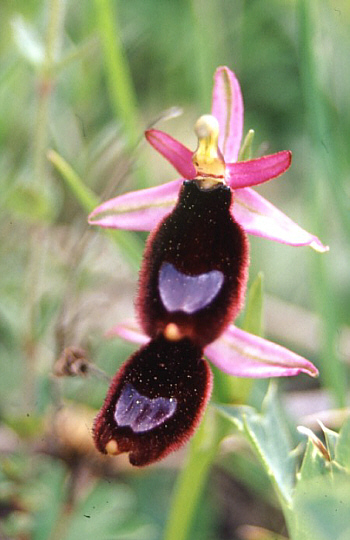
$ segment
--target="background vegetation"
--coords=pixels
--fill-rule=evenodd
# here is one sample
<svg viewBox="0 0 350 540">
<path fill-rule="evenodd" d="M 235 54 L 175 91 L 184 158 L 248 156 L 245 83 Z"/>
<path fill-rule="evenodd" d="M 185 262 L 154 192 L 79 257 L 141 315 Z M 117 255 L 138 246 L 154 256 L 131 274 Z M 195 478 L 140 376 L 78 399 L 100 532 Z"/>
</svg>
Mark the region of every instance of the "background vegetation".
<svg viewBox="0 0 350 540">
<path fill-rule="evenodd" d="M 250 282 L 262 271 L 265 277 L 264 335 L 310 358 L 320 368 L 320 379 L 315 382 L 303 377 L 277 382 L 296 446 L 301 440 L 294 427 L 301 423 L 318 430 L 312 415 L 317 412 L 329 428 L 337 430 L 344 421 L 348 399 L 350 324 L 349 234 L 350 117 L 349 98 L 350 5 L 347 0 L 151 0 L 74 2 L 70 0 L 2 0 L 0 7 L 0 180 L 1 229 L 0 258 L 0 460 L 0 538 L 50 540 L 90 538 L 153 540 L 163 538 L 177 472 L 183 467 L 186 451 L 175 454 L 161 464 L 142 470 L 132 469 L 124 458 L 102 460 L 91 445 L 90 422 L 105 396 L 106 382 L 89 377 L 54 378 L 53 366 L 66 346 L 82 347 L 93 362 L 111 375 L 134 348 L 116 339 L 108 340 L 103 335 L 112 325 L 131 316 L 145 234 L 123 233 L 111 236 L 87 226 L 87 214 L 99 201 L 131 189 L 154 185 L 174 178 L 174 170 L 142 141 L 143 130 L 170 107 L 181 106 L 184 115 L 161 123 L 161 127 L 194 149 L 196 142 L 191 128 L 197 116 L 210 110 L 212 79 L 216 66 L 225 64 L 235 71 L 242 85 L 245 107 L 245 131 L 255 128 L 254 155 L 288 149 L 293 151 L 293 166 L 287 174 L 258 190 L 306 229 L 315 233 L 332 249 L 323 256 L 307 248 L 293 248 L 252 237 Z M 201 497 L 193 509 L 187 538 L 220 540 L 272 538 L 288 534 L 270 481 L 239 435 L 214 453 L 209 481 L 200 486 Z M 349 538 L 330 520 L 326 509 L 341 513 L 338 506 L 326 506 L 315 494 L 301 505 L 320 518 L 325 538 Z M 250 399 L 255 404 L 263 388 L 260 384 Z M 277 532 L 271 535 L 245 525 L 259 526 Z"/>
</svg>

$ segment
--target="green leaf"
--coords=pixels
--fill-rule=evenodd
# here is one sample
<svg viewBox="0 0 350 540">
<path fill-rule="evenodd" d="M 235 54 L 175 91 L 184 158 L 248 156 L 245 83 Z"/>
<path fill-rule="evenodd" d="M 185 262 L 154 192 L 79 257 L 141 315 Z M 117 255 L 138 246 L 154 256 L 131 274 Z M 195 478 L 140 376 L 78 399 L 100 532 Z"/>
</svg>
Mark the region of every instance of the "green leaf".
<svg viewBox="0 0 350 540">
<path fill-rule="evenodd" d="M 294 454 L 291 453 L 291 443 L 286 421 L 281 412 L 281 408 L 276 395 L 276 388 L 274 384 L 270 384 L 269 390 L 263 403 L 262 414 L 257 413 L 253 408 L 236 406 L 218 406 L 217 408 L 225 417 L 230 419 L 238 430 L 242 432 L 247 438 L 257 455 L 262 465 L 272 481 L 281 500 L 285 503 L 290 503 L 295 479 L 295 473 L 296 463 Z"/>
<path fill-rule="evenodd" d="M 244 330 L 258 336 L 263 336 L 263 274 L 260 272 L 250 286 L 247 301 L 243 326 L 242 326 Z"/>
<path fill-rule="evenodd" d="M 128 540 L 151 540 L 155 534 L 155 529 L 152 524 L 136 514 L 135 502 L 133 494 L 128 486 L 121 484 L 100 481 L 77 507 L 68 525 L 69 533 L 64 537 L 68 540 L 79 540 L 83 538 L 86 540 L 94 540 L 97 538 L 106 539 L 108 538 Z"/>
<path fill-rule="evenodd" d="M 307 444 L 306 449 L 300 469 L 297 476 L 296 494 L 299 489 L 303 490 L 303 483 L 311 479 L 322 476 L 323 474 L 327 474 L 327 462 L 325 459 L 312 442 L 309 437 Z"/>
<path fill-rule="evenodd" d="M 335 451 L 339 436 L 338 433 L 335 432 L 323 425 L 321 425 L 325 437 L 326 447 L 332 460 L 336 459 L 335 458 Z"/>
<path fill-rule="evenodd" d="M 39 473 L 30 487 L 29 497 L 34 508 L 34 521 L 32 533 L 33 540 L 45 540 L 49 538 L 55 524 L 59 520 L 61 507 L 64 503 L 64 487 L 66 475 L 65 467 L 57 460 L 51 460 L 47 459 L 40 462 L 40 469 Z"/>
<path fill-rule="evenodd" d="M 333 478 L 328 475 L 307 480 L 303 484 L 302 490 L 299 490 L 293 506 L 293 511 L 296 523 L 290 530 L 292 540 L 307 540 L 311 539 L 324 540 L 348 540 L 350 537 L 350 500 L 349 496 L 350 490 L 350 477 L 343 475 L 337 475 Z"/>
<path fill-rule="evenodd" d="M 250 129 L 247 134 L 241 147 L 238 158 L 238 161 L 244 161 L 252 159 L 252 145 L 254 138 L 255 133 L 254 130 Z"/>
<path fill-rule="evenodd" d="M 348 456 L 350 456 L 349 447 L 350 422 L 344 424 L 343 429 L 339 435 L 331 430 L 322 426 L 325 437 L 325 445 L 332 461 L 327 460 L 318 448 L 319 442 L 310 434 L 306 450 L 300 470 L 297 476 L 297 482 L 293 497 L 292 510 L 289 514 L 289 523 L 292 540 L 303 540 L 307 538 L 316 538 L 320 540 L 336 539 L 345 540 L 350 537 L 349 532 L 350 498 L 349 500 L 350 476 L 340 467 L 345 465 Z"/>
<path fill-rule="evenodd" d="M 350 416 L 344 423 L 339 433 L 339 436 L 335 448 L 335 458 L 338 463 L 345 468 L 350 472 Z"/>
</svg>

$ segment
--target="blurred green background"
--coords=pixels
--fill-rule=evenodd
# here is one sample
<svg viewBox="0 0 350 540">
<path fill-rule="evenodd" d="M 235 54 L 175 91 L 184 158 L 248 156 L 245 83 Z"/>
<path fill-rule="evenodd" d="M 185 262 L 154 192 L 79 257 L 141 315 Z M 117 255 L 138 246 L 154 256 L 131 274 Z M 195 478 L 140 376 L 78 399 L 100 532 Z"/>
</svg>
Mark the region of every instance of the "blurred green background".
<svg viewBox="0 0 350 540">
<path fill-rule="evenodd" d="M 154 185 L 175 178 L 176 172 L 143 141 L 143 131 L 174 105 L 183 109 L 182 116 L 156 124 L 193 149 L 197 143 L 191 127 L 198 116 L 210 110 L 213 74 L 217 66 L 226 65 L 236 73 L 241 84 L 245 108 L 244 132 L 255 129 L 254 156 L 290 148 L 293 153 L 292 167 L 283 177 L 257 189 L 261 194 L 330 247 L 329 254 L 314 254 L 310 248 L 294 248 L 252 237 L 250 280 L 262 270 L 265 284 L 264 335 L 308 357 L 319 367 L 321 376 L 318 382 L 302 377 L 280 383 L 288 406 L 297 420 L 313 411 L 346 406 L 350 357 L 349 201 L 350 193 L 350 61 L 350 3 L 346 0 L 147 0 L 74 2 L 70 0 L 2 0 L 0 6 L 0 235 L 0 450 L 2 462 L 0 481 L 0 537 L 24 539 L 109 538 L 145 540 L 162 538 L 176 472 L 184 460 L 182 452 L 147 470 L 132 470 L 122 457 L 113 464 L 96 456 L 90 445 L 91 418 L 105 396 L 106 382 L 84 378 L 57 379 L 52 376 L 52 366 L 66 346 L 83 346 L 92 361 L 111 375 L 134 348 L 116 339 L 106 340 L 103 333 L 116 323 L 132 316 L 138 266 L 146 234 L 123 233 L 113 238 L 87 225 L 87 214 L 97 202 L 132 189 Z M 211 489 L 205 490 L 191 538 L 225 540 L 251 538 L 239 526 L 252 522 L 283 533 L 283 521 L 260 469 L 253 474 L 237 457 L 224 466 L 218 462 L 212 473 Z M 62 404 L 73 407 L 68 417 L 54 414 Z M 330 422 L 339 427 L 330 412 Z"/>
</svg>

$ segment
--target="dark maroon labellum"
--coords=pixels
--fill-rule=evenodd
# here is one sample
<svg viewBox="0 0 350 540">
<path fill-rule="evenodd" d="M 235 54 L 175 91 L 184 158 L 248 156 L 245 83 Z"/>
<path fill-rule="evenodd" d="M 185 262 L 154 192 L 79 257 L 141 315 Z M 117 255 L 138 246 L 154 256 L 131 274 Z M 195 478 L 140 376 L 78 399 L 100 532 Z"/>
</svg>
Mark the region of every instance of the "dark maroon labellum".
<svg viewBox="0 0 350 540">
<path fill-rule="evenodd" d="M 95 421 L 94 436 L 96 446 L 102 452 L 120 453 L 129 452 L 130 463 L 137 466 L 147 465 L 163 457 L 183 444 L 190 436 L 198 424 L 210 395 L 212 378 L 210 369 L 206 361 L 202 359 L 202 351 L 187 338 L 174 342 L 166 340 L 163 336 L 159 336 L 134 354 L 122 367 L 115 376 L 110 387 L 104 404 Z"/>
<path fill-rule="evenodd" d="M 142 326 L 146 334 L 153 337 L 164 331 L 169 323 L 175 324 L 179 331 L 179 336 L 188 336 L 202 348 L 215 340 L 235 317 L 240 309 L 244 295 L 247 275 L 248 257 L 248 244 L 245 233 L 234 220 L 230 212 L 232 192 L 229 187 L 220 184 L 209 190 L 202 190 L 194 180 L 184 182 L 177 205 L 171 214 L 163 220 L 148 240 L 141 270 L 139 291 L 137 306 Z"/>
<path fill-rule="evenodd" d="M 198 424 L 211 392 L 212 376 L 209 366 L 202 357 L 204 347 L 217 338 L 235 317 L 241 307 L 246 285 L 248 261 L 248 243 L 245 233 L 234 220 L 230 212 L 232 193 L 230 188 L 221 184 L 205 190 L 195 181 L 184 181 L 175 210 L 150 235 L 146 248 L 141 271 L 137 307 L 142 327 L 152 340 L 134 354 L 122 367 L 113 379 L 104 404 L 95 421 L 94 430 L 95 443 L 100 452 L 117 454 L 128 451 L 130 463 L 137 466 L 147 465 L 163 457 L 183 444 L 190 436 Z"/>
</svg>

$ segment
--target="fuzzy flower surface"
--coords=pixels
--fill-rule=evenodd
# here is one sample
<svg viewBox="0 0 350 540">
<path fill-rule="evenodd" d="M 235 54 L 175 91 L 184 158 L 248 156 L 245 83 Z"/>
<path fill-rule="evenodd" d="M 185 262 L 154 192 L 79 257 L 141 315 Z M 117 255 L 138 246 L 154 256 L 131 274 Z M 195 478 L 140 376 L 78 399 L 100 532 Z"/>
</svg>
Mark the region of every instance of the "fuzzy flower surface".
<svg viewBox="0 0 350 540">
<path fill-rule="evenodd" d="M 327 250 L 318 238 L 305 231 L 250 188 L 280 175 L 290 167 L 291 152 L 285 151 L 248 161 L 238 161 L 243 129 L 243 104 L 239 84 L 234 74 L 227 67 L 219 67 L 215 73 L 212 110 L 211 114 L 200 117 L 194 127 L 199 141 L 194 153 L 165 133 L 154 129 L 146 132 L 147 140 L 180 172 L 181 178 L 158 187 L 125 194 L 100 205 L 89 217 L 90 223 L 106 227 L 153 231 L 147 241 L 140 272 L 139 289 L 135 304 L 140 326 L 133 321 L 110 329 L 109 335 L 117 335 L 142 346 L 120 368 L 111 381 L 104 403 L 95 420 L 93 432 L 95 444 L 100 452 L 115 455 L 128 452 L 131 465 L 144 466 L 157 461 L 184 444 L 198 426 L 211 394 L 212 372 L 204 356 L 224 372 L 233 376 L 258 378 L 290 376 L 303 372 L 316 377 L 318 370 L 311 362 L 281 346 L 237 328 L 232 324 L 243 305 L 249 267 L 249 245 L 246 232 L 296 246 L 308 245 L 321 252 Z"/>
<path fill-rule="evenodd" d="M 243 126 L 243 102 L 240 86 L 234 73 L 225 66 L 217 69 L 214 76 L 214 84 L 211 115 L 218 121 L 218 149 L 219 167 L 212 166 L 213 176 L 223 176 L 223 180 L 234 192 L 234 202 L 231 211 L 234 218 L 246 232 L 252 234 L 294 246 L 309 246 L 320 252 L 328 251 L 328 247 L 323 245 L 320 240 L 300 227 L 278 209 L 250 188 L 280 175 L 289 168 L 291 161 L 291 152 L 284 151 L 247 161 L 237 161 L 242 140 Z M 182 178 L 159 186 L 123 194 L 99 205 L 89 216 L 89 223 L 107 228 L 139 230 L 151 230 L 172 211 L 177 201 L 179 191 L 184 179 L 194 179 L 202 173 L 195 164 L 197 154 L 193 152 L 164 132 L 153 129 L 146 132 L 146 137 L 152 146 L 171 162 Z M 233 376 L 260 378 L 286 376 L 294 376 L 301 372 L 314 376 L 318 375 L 317 369 L 311 362 L 287 349 L 260 337 L 248 333 L 231 324 L 220 337 L 204 349 L 205 355 L 221 370 Z M 146 344 L 149 340 L 137 323 L 128 321 L 111 329 L 108 335 L 116 335 L 138 344 Z"/>
</svg>

